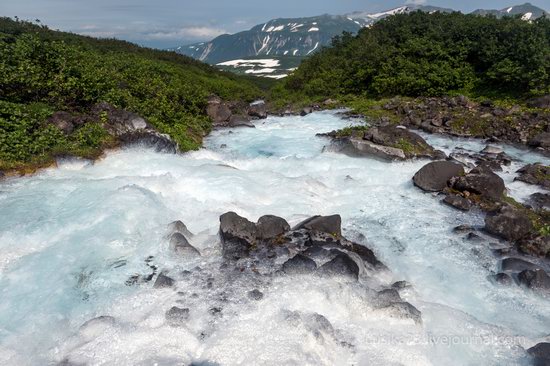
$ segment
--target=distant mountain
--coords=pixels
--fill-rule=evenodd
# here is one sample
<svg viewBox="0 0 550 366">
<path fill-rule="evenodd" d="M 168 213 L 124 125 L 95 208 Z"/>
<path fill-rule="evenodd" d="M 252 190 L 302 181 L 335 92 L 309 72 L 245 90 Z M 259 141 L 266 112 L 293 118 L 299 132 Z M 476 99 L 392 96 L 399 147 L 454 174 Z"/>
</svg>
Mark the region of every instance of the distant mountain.
<svg viewBox="0 0 550 366">
<path fill-rule="evenodd" d="M 479 9 L 473 12 L 473 14 L 482 15 L 493 15 L 498 17 L 511 16 L 517 16 L 521 15 L 523 20 L 534 20 L 541 17 L 545 15 L 549 17 L 549 13 L 544 10 L 529 3 L 526 3 L 522 5 L 511 6 L 500 10 L 487 10 Z"/>
<path fill-rule="evenodd" d="M 430 12 L 453 12 L 453 9 L 430 6 L 412 5 L 407 5 L 377 13 L 355 12 L 343 15 L 326 15 L 304 18 L 297 18 L 275 19 L 256 26 L 249 30 L 231 35 L 227 34 L 219 36 L 211 41 L 178 47 L 171 50 L 211 64 L 217 64 L 229 70 L 260 76 L 282 77 L 298 64 L 300 60 L 315 52 L 324 46 L 329 45 L 334 36 L 339 35 L 344 31 L 354 33 L 358 32 L 361 28 L 370 26 L 376 22 L 392 15 L 417 11 Z M 500 10 L 476 10 L 473 14 L 484 15 L 494 15 L 498 17 L 520 15 L 528 22 L 549 13 L 531 4 L 527 3 L 522 5 L 513 6 Z M 275 64 L 270 59 L 278 60 L 284 58 L 283 64 L 292 65 L 287 70 L 275 67 L 262 67 L 261 64 Z M 295 61 L 290 60 L 294 57 Z"/>
<path fill-rule="evenodd" d="M 210 63 L 214 64 L 230 60 L 248 57 L 267 56 L 307 56 L 321 47 L 330 43 L 331 39 L 345 31 L 355 33 L 365 25 L 345 16 L 320 15 L 315 17 L 303 18 L 275 19 L 256 26 L 249 30 L 232 35 L 222 35 L 209 42 L 194 44 L 177 48 L 176 52 Z"/>
</svg>

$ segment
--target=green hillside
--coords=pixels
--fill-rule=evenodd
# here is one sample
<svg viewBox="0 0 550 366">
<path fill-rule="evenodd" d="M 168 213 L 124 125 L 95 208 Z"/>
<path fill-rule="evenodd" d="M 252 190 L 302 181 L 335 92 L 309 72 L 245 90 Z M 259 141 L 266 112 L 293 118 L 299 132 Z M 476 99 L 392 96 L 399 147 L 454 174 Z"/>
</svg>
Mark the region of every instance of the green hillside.
<svg viewBox="0 0 550 366">
<path fill-rule="evenodd" d="M 336 98 L 349 95 L 379 98 L 398 95 L 407 96 L 435 96 L 452 93 L 472 95 L 520 97 L 550 93 L 550 20 L 543 18 L 528 22 L 516 17 L 508 17 L 501 19 L 473 15 L 415 12 L 389 17 L 362 31 L 356 37 L 349 34 L 335 39 L 331 46 L 305 60 L 297 70 L 274 90 L 274 96 L 280 100 Z"/>
<path fill-rule="evenodd" d="M 200 146 L 203 136 L 211 129 L 211 122 L 204 113 L 208 95 L 217 94 L 223 99 L 251 101 L 263 93 L 248 79 L 219 71 L 207 65 L 176 53 L 142 48 L 127 42 L 115 40 L 103 40 L 50 30 L 46 27 L 0 17 L 0 170 L 42 166 L 51 162 L 55 156 L 67 154 L 93 157 L 98 155 L 104 148 L 114 143 L 102 127 L 102 121 L 87 123 L 67 135 L 44 121 L 56 111 L 66 111 L 73 114 L 85 114 L 97 103 L 106 102 L 116 107 L 134 112 L 145 118 L 160 132 L 169 134 L 179 145 L 182 150 L 196 149 Z"/>
</svg>

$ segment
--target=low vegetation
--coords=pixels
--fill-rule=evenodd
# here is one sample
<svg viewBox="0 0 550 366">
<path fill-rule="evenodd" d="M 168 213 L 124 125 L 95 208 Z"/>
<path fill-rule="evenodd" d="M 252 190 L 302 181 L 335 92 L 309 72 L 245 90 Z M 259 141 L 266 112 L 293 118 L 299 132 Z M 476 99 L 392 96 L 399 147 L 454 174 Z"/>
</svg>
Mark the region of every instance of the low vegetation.
<svg viewBox="0 0 550 366">
<path fill-rule="evenodd" d="M 393 16 L 359 32 L 357 36 L 346 34 L 333 40 L 332 47 L 325 48 L 302 63 L 299 69 L 275 88 L 273 92 L 274 98 L 281 100 L 296 100 L 321 101 L 325 98 L 345 99 L 352 95 L 356 98 L 380 99 L 397 95 L 413 97 L 464 94 L 474 98 L 480 96 L 511 101 L 530 96 L 550 93 L 550 20 L 542 18 L 530 23 L 514 17 L 499 19 L 490 16 L 416 12 Z"/>
<path fill-rule="evenodd" d="M 161 132 L 169 134 L 179 145 L 182 150 L 196 149 L 200 146 L 203 136 L 211 129 L 211 121 L 206 117 L 205 110 L 208 96 L 214 93 L 227 100 L 239 100 L 250 101 L 262 94 L 261 90 L 248 79 L 219 71 L 205 64 L 174 53 L 142 48 L 127 42 L 115 40 L 102 40 L 54 31 L 36 24 L 0 18 L 0 109 L 0 170 L 31 168 L 46 165 L 52 162 L 55 156 L 67 154 L 91 157 L 96 156 L 106 147 L 115 143 L 102 127 L 103 121 L 99 120 L 79 127 L 68 136 L 45 122 L 55 111 L 64 111 L 75 114 L 86 113 L 98 102 L 106 102 L 116 107 L 134 112 L 145 118 Z"/>
</svg>

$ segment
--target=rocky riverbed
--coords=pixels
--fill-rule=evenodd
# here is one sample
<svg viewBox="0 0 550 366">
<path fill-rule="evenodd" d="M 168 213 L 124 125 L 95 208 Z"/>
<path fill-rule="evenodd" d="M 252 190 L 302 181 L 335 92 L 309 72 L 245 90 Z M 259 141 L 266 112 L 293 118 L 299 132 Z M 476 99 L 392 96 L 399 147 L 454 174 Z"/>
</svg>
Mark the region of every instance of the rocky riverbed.
<svg viewBox="0 0 550 366">
<path fill-rule="evenodd" d="M 398 140 L 416 132 L 415 142 L 438 155 L 412 155 L 396 161 L 340 153 L 329 138 L 315 135 L 341 129 L 351 124 L 333 113 L 325 112 L 299 117 L 272 117 L 254 122 L 255 128 L 218 129 L 207 139 L 203 150 L 182 155 L 163 154 L 137 147 L 113 152 L 97 163 L 61 160 L 58 169 L 47 169 L 32 177 L 9 178 L 0 185 L 0 210 L 4 219 L 0 224 L 0 290 L 4 299 L 0 305 L 0 358 L 2 364 L 127 365 L 341 364 L 408 365 L 473 364 L 532 364 L 535 357 L 548 357 L 548 294 L 539 286 L 532 286 L 549 267 L 544 256 L 526 256 L 515 242 L 489 235 L 485 229 L 488 206 L 469 198 L 476 195 L 495 198 L 501 179 L 507 195 L 521 204 L 528 203 L 533 193 L 544 194 L 544 184 L 526 184 L 516 171 L 529 164 L 549 164 L 542 155 L 505 145 L 490 145 L 501 150 L 485 151 L 486 141 L 449 138 L 401 129 Z M 440 201 L 451 194 L 465 198 L 471 206 L 469 211 L 458 210 Z M 498 183 L 478 193 L 469 186 L 481 180 L 476 173 Z M 369 136 L 368 141 L 394 141 L 383 130 Z M 492 169 L 473 173 L 485 158 L 496 162 Z M 422 169 L 430 174 L 423 178 L 412 179 Z M 498 159 L 489 159 L 488 154 L 501 155 Z M 441 162 L 443 167 L 424 166 Z"/>
</svg>

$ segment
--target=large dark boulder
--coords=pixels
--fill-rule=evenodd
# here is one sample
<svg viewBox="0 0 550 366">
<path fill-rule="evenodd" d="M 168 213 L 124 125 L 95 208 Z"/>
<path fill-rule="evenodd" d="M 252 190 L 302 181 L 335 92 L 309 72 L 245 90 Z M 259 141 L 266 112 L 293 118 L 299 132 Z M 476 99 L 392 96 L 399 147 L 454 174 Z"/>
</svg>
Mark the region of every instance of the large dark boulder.
<svg viewBox="0 0 550 366">
<path fill-rule="evenodd" d="M 330 234 L 335 237 L 341 237 L 341 215 L 332 215 L 330 216 L 314 216 L 303 221 L 293 228 L 293 230 L 308 229 L 306 230 L 317 231 Z"/>
<path fill-rule="evenodd" d="M 448 186 L 448 182 L 452 177 L 456 177 L 464 175 L 464 170 L 461 165 L 448 161 L 438 161 L 434 162 L 430 162 L 423 167 L 414 175 L 413 180 L 415 185 L 425 191 L 432 192 L 436 192 L 444 190 Z"/>
<path fill-rule="evenodd" d="M 285 262 L 282 267 L 283 272 L 287 274 L 306 274 L 314 272 L 317 268 L 315 261 L 301 254 L 297 254 L 297 255 Z"/>
<path fill-rule="evenodd" d="M 520 175 L 515 179 L 529 184 L 539 185 L 545 188 L 550 189 L 550 166 L 546 166 L 541 164 L 530 164 L 517 171 Z"/>
<path fill-rule="evenodd" d="M 535 270 L 526 270 L 521 272 L 518 276 L 518 281 L 522 284 L 526 286 L 531 289 L 547 291 L 550 290 L 550 277 L 545 271 L 541 269 Z"/>
<path fill-rule="evenodd" d="M 256 225 L 257 229 L 258 237 L 263 240 L 275 238 L 289 231 L 290 230 L 290 226 L 286 220 L 282 218 L 276 216 L 270 215 L 261 216 Z"/>
<path fill-rule="evenodd" d="M 527 350 L 527 353 L 532 357 L 534 362 L 534 366 L 550 366 L 550 343 L 540 343 Z"/>
<path fill-rule="evenodd" d="M 229 212 L 220 216 L 220 235 L 222 242 L 222 249 L 224 258 L 229 259 L 238 259 L 247 256 L 251 248 L 255 245 L 258 232 L 255 224 L 233 212 Z"/>
<path fill-rule="evenodd" d="M 257 117 L 255 118 L 263 119 L 267 118 L 267 109 L 266 105 L 264 101 L 258 101 L 251 103 L 248 109 L 248 115 L 252 117 Z"/>
<path fill-rule="evenodd" d="M 485 219 L 485 230 L 494 235 L 510 241 L 517 241 L 526 237 L 531 233 L 533 226 L 531 220 L 521 210 L 506 206 L 497 211 L 488 214 Z"/>
<path fill-rule="evenodd" d="M 462 192 L 467 191 L 474 194 L 480 195 L 483 199 L 487 199 L 493 201 L 497 201 L 501 200 L 505 192 L 505 185 L 503 179 L 486 167 L 481 166 L 471 170 L 466 176 L 463 176 L 453 179 L 453 188 Z"/>
<path fill-rule="evenodd" d="M 319 269 L 321 274 L 331 276 L 338 276 L 349 277 L 354 279 L 358 279 L 359 272 L 359 268 L 356 262 L 345 253 L 341 252 L 335 258 L 321 266 Z"/>
<path fill-rule="evenodd" d="M 402 151 L 407 158 L 418 157 L 434 157 L 436 154 L 435 150 L 419 135 L 405 128 L 399 126 L 387 125 L 388 126 L 374 127 L 365 132 L 363 139 L 371 142 L 375 144 L 398 149 Z"/>
</svg>

